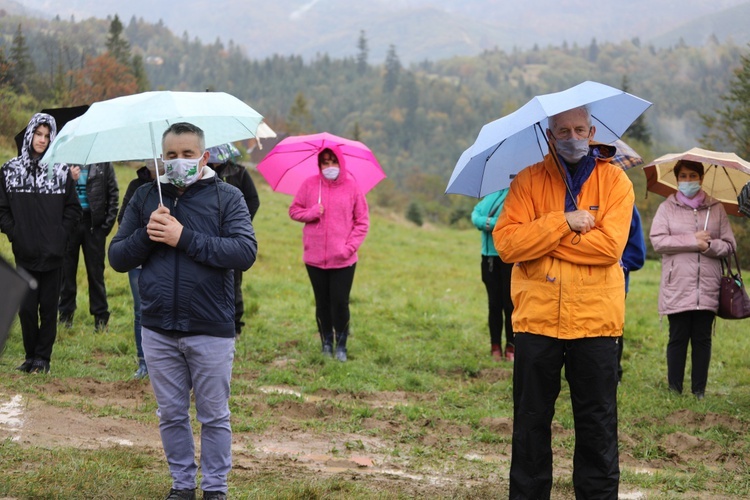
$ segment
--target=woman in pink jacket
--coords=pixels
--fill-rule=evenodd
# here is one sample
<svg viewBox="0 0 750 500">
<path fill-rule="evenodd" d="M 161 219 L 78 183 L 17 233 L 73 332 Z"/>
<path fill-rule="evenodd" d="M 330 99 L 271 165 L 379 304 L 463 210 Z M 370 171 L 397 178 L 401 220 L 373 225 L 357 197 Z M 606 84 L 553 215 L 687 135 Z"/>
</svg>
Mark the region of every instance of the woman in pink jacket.
<svg viewBox="0 0 750 500">
<path fill-rule="evenodd" d="M 324 355 L 332 357 L 334 337 L 336 342 L 335 355 L 339 361 L 347 361 L 347 338 L 349 334 L 349 300 L 357 259 L 357 250 L 365 239 L 369 226 L 369 216 L 366 198 L 354 179 L 345 170 L 345 158 L 336 146 L 319 151 L 318 158 L 319 174 L 304 180 L 289 209 L 291 219 L 304 223 L 303 233 L 304 261 L 313 289 L 316 305 L 316 318 Z"/>
<path fill-rule="evenodd" d="M 721 203 L 706 194 L 702 189 L 704 170 L 703 163 L 681 160 L 675 164 L 674 173 L 678 182 L 678 192 L 670 196 L 660 205 L 654 218 L 650 233 L 650 239 L 655 251 L 662 255 L 662 270 L 658 306 L 660 315 L 667 314 L 669 322 L 669 339 L 667 347 L 667 361 L 669 389 L 678 393 L 682 393 L 688 345 L 692 348 L 691 392 L 699 399 L 703 399 L 705 391 L 711 354 L 712 326 L 718 308 L 722 258 L 731 254 L 736 244 L 726 213 Z"/>
</svg>

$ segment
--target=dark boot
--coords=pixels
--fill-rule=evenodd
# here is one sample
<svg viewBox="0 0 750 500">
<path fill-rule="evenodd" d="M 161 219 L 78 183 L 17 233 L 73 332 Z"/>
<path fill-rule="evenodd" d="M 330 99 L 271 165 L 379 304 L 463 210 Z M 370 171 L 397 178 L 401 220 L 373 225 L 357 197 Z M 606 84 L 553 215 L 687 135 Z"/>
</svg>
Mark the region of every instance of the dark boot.
<svg viewBox="0 0 750 500">
<path fill-rule="evenodd" d="M 340 333 L 338 331 L 336 334 L 336 351 L 335 355 L 336 359 L 342 362 L 347 361 L 347 352 L 346 343 L 348 335 L 348 332 L 345 331 Z"/>
<path fill-rule="evenodd" d="M 329 357 L 333 357 L 333 344 L 334 336 L 332 332 L 322 333 L 320 334 L 322 345 L 322 352 L 324 356 Z"/>
</svg>

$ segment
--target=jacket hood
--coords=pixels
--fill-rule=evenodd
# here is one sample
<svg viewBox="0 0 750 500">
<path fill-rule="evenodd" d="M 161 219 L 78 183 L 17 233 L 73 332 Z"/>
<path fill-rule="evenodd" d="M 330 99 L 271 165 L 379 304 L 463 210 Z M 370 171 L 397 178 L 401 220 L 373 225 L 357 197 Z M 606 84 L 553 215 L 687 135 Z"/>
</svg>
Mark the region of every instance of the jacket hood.
<svg viewBox="0 0 750 500">
<path fill-rule="evenodd" d="M 39 126 L 43 124 L 47 125 L 50 129 L 50 144 L 53 142 L 56 136 L 56 121 L 51 115 L 44 113 L 35 113 L 29 123 L 24 134 L 23 144 L 21 153 L 22 161 L 26 166 L 30 166 L 32 162 L 31 154 L 32 146 L 32 141 L 34 133 Z"/>
<path fill-rule="evenodd" d="M 348 171 L 346 167 L 346 159 L 344 154 L 341 150 L 338 145 L 333 144 L 331 145 L 326 145 L 324 149 L 330 149 L 336 156 L 338 160 L 339 164 L 339 176 L 334 180 L 329 180 L 324 177 L 321 170 L 319 169 L 318 175 L 324 182 L 328 182 L 332 184 L 337 184 L 341 182 L 346 178 Z M 317 155 L 320 156 L 320 150 Z"/>
<path fill-rule="evenodd" d="M 610 161 L 615 157 L 617 150 L 615 146 L 596 142 L 592 141 L 589 146 L 589 154 L 595 158 L 603 160 Z"/>
</svg>

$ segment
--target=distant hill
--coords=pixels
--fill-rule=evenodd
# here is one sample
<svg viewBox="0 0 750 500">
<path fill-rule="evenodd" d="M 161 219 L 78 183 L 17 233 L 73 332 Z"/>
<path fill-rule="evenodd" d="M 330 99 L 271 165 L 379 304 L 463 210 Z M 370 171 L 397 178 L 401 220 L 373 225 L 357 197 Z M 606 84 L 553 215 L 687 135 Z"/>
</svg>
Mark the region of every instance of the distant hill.
<svg viewBox="0 0 750 500">
<path fill-rule="evenodd" d="M 642 43 L 660 46 L 675 44 L 682 38 L 687 44 L 702 44 L 713 33 L 721 42 L 731 36 L 735 43 L 747 43 L 750 39 L 750 3 L 746 0 L 687 0 L 664 2 L 649 0 L 600 0 L 594 4 L 583 0 L 540 0 L 512 3 L 499 0 L 310 0 L 215 0 L 209 3 L 204 0 L 180 0 L 178 9 L 173 2 L 147 0 L 23 0 L 23 8 L 38 15 L 81 20 L 91 17 L 105 18 L 117 14 L 126 25 L 133 16 L 155 23 L 160 20 L 176 34 L 187 33 L 191 39 L 197 37 L 205 43 L 232 41 L 245 49 L 248 57 L 258 59 L 277 54 L 299 54 L 309 60 L 325 53 L 335 58 L 356 56 L 360 30 L 364 30 L 368 41 L 370 62 L 381 64 L 390 45 L 394 45 L 401 61 L 406 63 L 441 59 L 459 55 L 473 55 L 496 48 L 507 51 L 567 43 L 586 46 L 595 38 L 598 43 L 639 38 Z M 9 12 L 11 4 L 18 8 L 21 4 L 12 0 L 0 0 L 0 7 Z"/>
<path fill-rule="evenodd" d="M 721 42 L 731 39 L 736 43 L 741 45 L 750 42 L 750 31 L 747 24 L 750 19 L 750 3 L 745 3 L 689 22 L 679 27 L 661 35 L 653 38 L 652 42 L 657 46 L 674 46 L 682 40 L 688 45 L 693 46 L 702 45 L 714 35 Z"/>
</svg>

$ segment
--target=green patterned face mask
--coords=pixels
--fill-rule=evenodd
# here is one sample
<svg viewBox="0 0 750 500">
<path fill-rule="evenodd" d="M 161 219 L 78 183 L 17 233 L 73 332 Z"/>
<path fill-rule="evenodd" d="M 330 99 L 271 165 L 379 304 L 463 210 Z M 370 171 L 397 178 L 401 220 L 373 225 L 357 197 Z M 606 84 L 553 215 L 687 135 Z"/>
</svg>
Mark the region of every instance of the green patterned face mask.
<svg viewBox="0 0 750 500">
<path fill-rule="evenodd" d="M 167 178 L 171 184 L 179 188 L 185 188 L 197 181 L 200 176 L 200 162 L 202 157 L 196 158 L 179 158 L 164 160 L 164 166 Z"/>
</svg>

